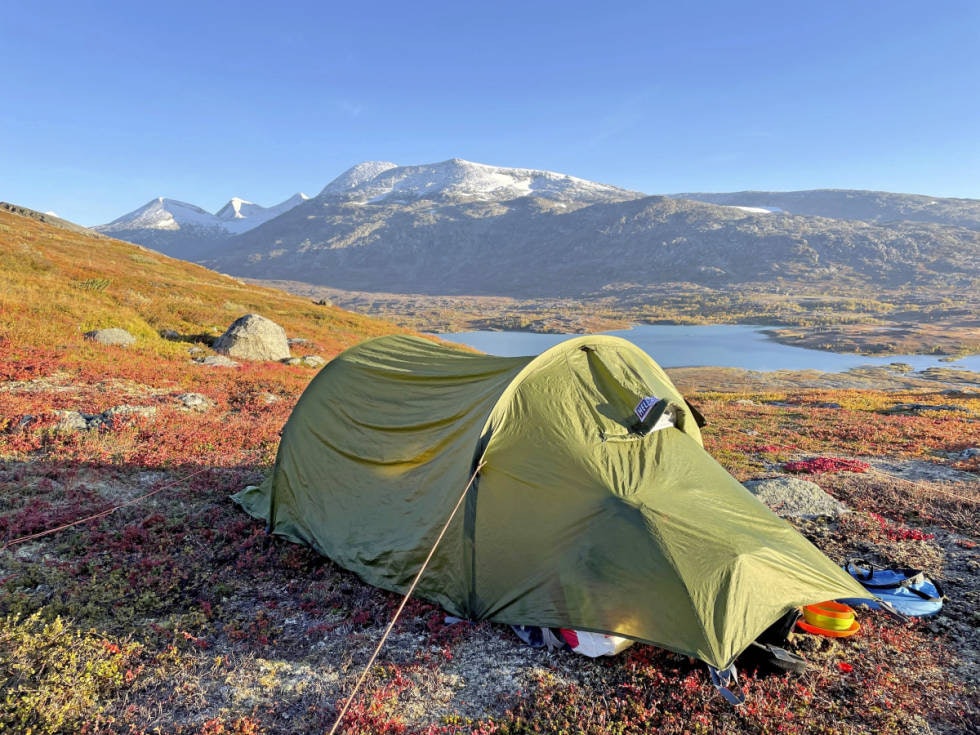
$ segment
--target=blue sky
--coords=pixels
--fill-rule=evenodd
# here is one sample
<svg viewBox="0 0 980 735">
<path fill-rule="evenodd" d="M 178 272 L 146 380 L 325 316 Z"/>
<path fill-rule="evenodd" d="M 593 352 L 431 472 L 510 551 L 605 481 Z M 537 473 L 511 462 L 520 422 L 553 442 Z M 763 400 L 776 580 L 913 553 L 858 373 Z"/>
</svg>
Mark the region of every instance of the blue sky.
<svg viewBox="0 0 980 735">
<path fill-rule="evenodd" d="M 653 194 L 750 189 L 856 188 L 980 199 L 980 1 L 824 0 L 818 3 L 757 2 L 534 2 L 329 2 L 113 2 L 42 0 L 5 4 L 0 22 L 0 198 L 90 225 L 104 223 L 162 195 L 216 210 L 234 195 L 269 206 L 299 191 L 312 195 L 347 168 L 365 160 L 388 160 L 405 166 L 457 158 L 495 165 L 546 169 Z"/>
</svg>

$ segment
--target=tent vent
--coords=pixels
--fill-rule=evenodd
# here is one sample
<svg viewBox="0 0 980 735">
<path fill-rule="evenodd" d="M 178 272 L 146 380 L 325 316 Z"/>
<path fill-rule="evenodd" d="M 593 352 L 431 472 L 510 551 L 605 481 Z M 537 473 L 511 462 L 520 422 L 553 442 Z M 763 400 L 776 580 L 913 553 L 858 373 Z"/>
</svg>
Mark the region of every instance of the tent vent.
<svg viewBox="0 0 980 735">
<path fill-rule="evenodd" d="M 673 410 L 668 411 L 669 407 L 667 399 L 659 399 L 655 396 L 646 396 L 641 399 L 634 410 L 634 415 L 629 429 L 640 436 L 644 436 L 654 429 L 673 425 Z"/>
</svg>

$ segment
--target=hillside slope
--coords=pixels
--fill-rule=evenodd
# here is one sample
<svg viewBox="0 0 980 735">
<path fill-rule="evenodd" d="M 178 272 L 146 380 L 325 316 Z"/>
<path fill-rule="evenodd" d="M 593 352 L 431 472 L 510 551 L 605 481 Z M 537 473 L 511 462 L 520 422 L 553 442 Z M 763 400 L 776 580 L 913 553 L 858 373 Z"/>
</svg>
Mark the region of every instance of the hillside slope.
<svg viewBox="0 0 980 735">
<path fill-rule="evenodd" d="M 129 243 L 100 236 L 82 228 L 73 229 L 30 214 L 0 209 L 0 345 L 5 353 L 4 369 L 15 373 L 31 364 L 56 363 L 61 367 L 84 364 L 100 351 L 83 337 L 86 331 L 111 327 L 124 328 L 138 338 L 132 352 L 185 365 L 189 347 L 207 351 L 211 340 L 222 333 L 235 319 L 247 313 L 258 313 L 281 324 L 290 336 L 308 341 L 298 349 L 316 350 L 326 358 L 367 337 L 401 330 L 390 324 L 268 288 L 247 284 L 225 275 Z M 160 334 L 167 330 L 173 334 L 166 340 Z"/>
</svg>

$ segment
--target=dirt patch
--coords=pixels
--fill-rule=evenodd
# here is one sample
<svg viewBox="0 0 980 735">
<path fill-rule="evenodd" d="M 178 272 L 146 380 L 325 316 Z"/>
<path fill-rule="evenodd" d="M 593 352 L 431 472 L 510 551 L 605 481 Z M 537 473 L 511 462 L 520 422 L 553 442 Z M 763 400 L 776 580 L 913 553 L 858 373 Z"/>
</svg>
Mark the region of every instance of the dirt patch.
<svg viewBox="0 0 980 735">
<path fill-rule="evenodd" d="M 866 461 L 877 471 L 896 478 L 916 483 L 926 482 L 936 484 L 949 483 L 953 485 L 965 485 L 965 488 L 950 488 L 951 491 L 969 491 L 980 499 L 980 479 L 976 474 L 959 470 L 937 462 L 922 460 L 899 460 L 884 458 L 872 458 Z M 933 492 L 939 492 L 938 488 L 933 488 Z"/>
</svg>

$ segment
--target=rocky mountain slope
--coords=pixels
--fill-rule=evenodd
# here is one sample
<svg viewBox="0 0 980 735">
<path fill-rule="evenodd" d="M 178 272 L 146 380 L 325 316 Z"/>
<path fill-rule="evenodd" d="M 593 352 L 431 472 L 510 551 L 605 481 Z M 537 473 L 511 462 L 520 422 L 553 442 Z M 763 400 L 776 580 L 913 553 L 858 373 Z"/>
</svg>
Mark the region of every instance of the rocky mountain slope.
<svg viewBox="0 0 980 735">
<path fill-rule="evenodd" d="M 771 209 L 799 215 L 808 215 L 838 219 L 863 221 L 878 224 L 902 222 L 922 222 L 951 225 L 980 230 L 980 200 L 955 198 L 942 198 L 919 195 L 857 190 L 810 190 L 782 192 L 762 191 L 747 191 L 727 193 L 685 193 L 672 195 L 673 197 L 723 205 Z"/>
<path fill-rule="evenodd" d="M 921 223 L 901 223 L 886 227 L 859 222 L 780 214 L 759 214 L 735 208 L 660 197 L 571 205 L 541 197 L 527 196 L 503 202 L 447 201 L 430 198 L 372 203 L 319 197 L 258 228 L 229 241 L 206 264 L 221 271 L 254 278 L 296 280 L 350 290 L 442 294 L 479 294 L 521 297 L 575 296 L 652 283 L 688 282 L 721 288 L 738 283 L 838 279 L 874 287 L 925 284 L 964 288 L 980 273 L 980 233 L 965 228 Z"/>
</svg>

